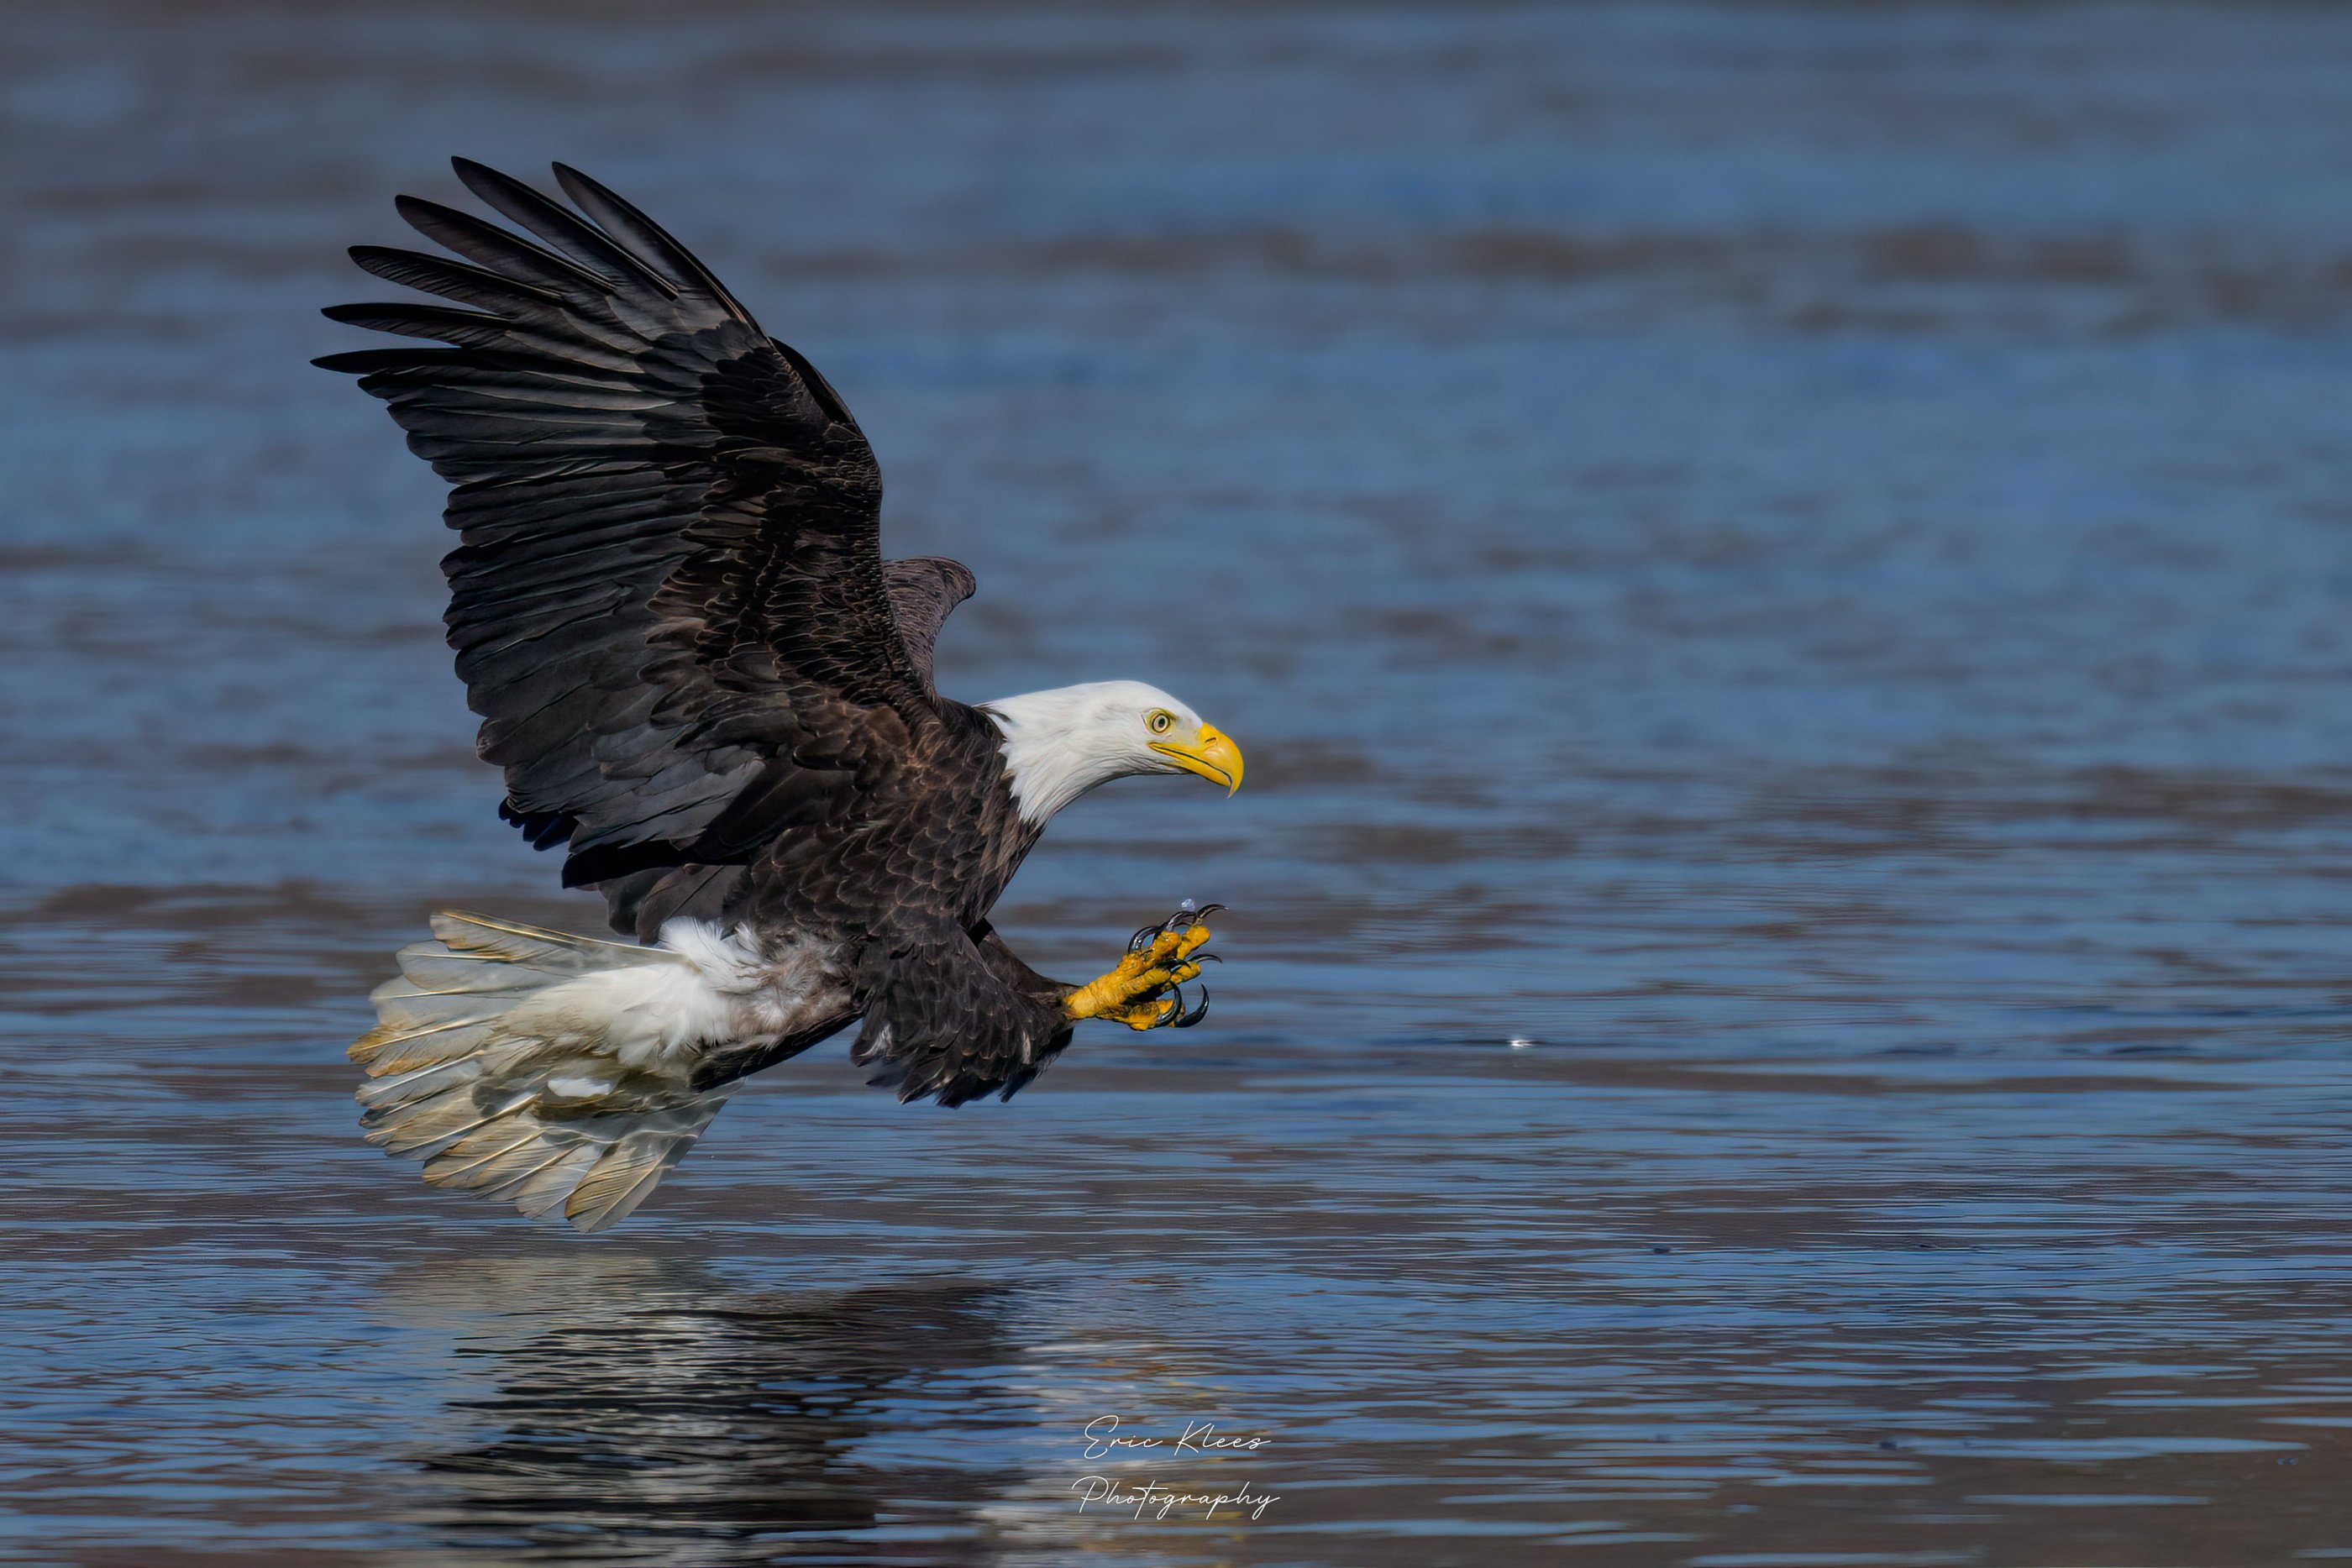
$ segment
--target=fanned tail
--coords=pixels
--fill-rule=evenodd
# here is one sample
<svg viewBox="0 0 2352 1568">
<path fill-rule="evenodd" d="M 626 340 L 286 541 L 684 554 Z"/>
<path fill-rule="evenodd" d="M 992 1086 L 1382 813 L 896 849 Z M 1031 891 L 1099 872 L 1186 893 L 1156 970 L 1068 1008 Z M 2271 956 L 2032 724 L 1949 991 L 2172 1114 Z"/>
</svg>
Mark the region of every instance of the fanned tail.
<svg viewBox="0 0 2352 1568">
<path fill-rule="evenodd" d="M 532 1218 L 560 1210 L 581 1231 L 599 1231 L 627 1217 L 687 1153 L 730 1094 L 733 1084 L 696 1092 L 688 1081 L 692 1057 L 677 1049 L 711 1027 L 716 997 L 703 970 L 681 952 L 577 936 L 477 915 L 443 911 L 431 919 L 435 939 L 400 951 L 401 976 L 373 993 L 381 1022 L 348 1053 L 371 1077 L 357 1092 L 368 1140 L 392 1155 L 422 1159 L 426 1183 L 509 1202 Z"/>
</svg>

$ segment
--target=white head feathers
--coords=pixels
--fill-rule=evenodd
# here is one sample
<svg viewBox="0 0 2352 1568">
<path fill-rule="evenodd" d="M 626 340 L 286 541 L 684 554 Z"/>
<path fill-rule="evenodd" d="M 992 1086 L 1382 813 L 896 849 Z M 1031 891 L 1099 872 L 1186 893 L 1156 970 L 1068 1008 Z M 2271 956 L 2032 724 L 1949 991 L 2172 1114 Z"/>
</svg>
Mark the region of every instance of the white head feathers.
<svg viewBox="0 0 2352 1568">
<path fill-rule="evenodd" d="M 1082 685 L 1000 698 L 981 706 L 1004 735 L 1003 750 L 1008 780 L 1024 821 L 1038 825 L 1100 783 L 1131 774 L 1195 772 L 1234 787 L 1239 779 L 1239 752 L 1190 707 L 1159 688 L 1130 680 Z"/>
</svg>

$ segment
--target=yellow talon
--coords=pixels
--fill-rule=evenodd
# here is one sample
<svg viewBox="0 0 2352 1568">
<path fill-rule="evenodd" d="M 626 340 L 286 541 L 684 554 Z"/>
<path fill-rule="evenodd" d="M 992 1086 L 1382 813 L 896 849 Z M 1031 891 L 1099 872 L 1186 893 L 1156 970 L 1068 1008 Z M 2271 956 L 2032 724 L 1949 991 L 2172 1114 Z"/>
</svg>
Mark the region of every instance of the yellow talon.
<svg viewBox="0 0 2352 1568">
<path fill-rule="evenodd" d="M 1165 992 L 1201 975 L 1201 966 L 1188 959 L 1212 937 L 1208 927 L 1196 923 L 1183 929 L 1160 932 L 1145 949 L 1127 955 L 1111 971 L 1071 991 L 1065 998 L 1066 1015 L 1075 1019 L 1097 1019 L 1119 1022 L 1140 1032 L 1170 1020 Z"/>
</svg>

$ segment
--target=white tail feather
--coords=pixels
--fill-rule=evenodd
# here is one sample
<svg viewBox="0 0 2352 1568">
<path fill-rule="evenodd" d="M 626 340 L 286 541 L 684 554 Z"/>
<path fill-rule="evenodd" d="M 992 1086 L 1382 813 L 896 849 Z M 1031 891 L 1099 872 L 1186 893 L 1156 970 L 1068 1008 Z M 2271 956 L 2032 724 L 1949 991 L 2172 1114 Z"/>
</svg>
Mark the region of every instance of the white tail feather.
<svg viewBox="0 0 2352 1568">
<path fill-rule="evenodd" d="M 560 1209 L 582 1231 L 602 1230 L 631 1213 L 688 1152 L 728 1098 L 733 1084 L 696 1092 L 689 1079 L 698 1061 L 759 1021 L 755 998 L 765 969 L 751 949 L 705 927 L 666 932 L 664 945 L 644 948 L 445 911 L 432 917 L 436 939 L 401 951 L 401 976 L 373 994 L 381 1022 L 349 1051 L 371 1078 L 358 1092 L 367 1139 L 390 1154 L 422 1159 L 426 1183 L 509 1202 L 534 1218 Z"/>
</svg>

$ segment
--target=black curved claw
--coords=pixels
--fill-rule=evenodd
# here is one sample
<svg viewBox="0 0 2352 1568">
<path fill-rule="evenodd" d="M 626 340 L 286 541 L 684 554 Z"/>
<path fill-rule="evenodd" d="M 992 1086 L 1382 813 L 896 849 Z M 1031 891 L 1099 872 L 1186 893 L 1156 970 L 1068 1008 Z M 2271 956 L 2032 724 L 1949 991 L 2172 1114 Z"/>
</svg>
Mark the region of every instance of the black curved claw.
<svg viewBox="0 0 2352 1568">
<path fill-rule="evenodd" d="M 1222 956 L 1213 952 L 1195 951 L 1187 961 L 1196 964 L 1205 962 L 1223 962 Z"/>
<path fill-rule="evenodd" d="M 1204 921 L 1210 915 L 1223 910 L 1228 906 L 1213 903 L 1200 908 L 1180 908 L 1160 923 L 1140 926 L 1130 938 L 1126 949 L 1130 955 L 1144 952 L 1160 936 L 1185 931 Z"/>
<path fill-rule="evenodd" d="M 1182 1002 L 1180 990 L 1172 987 L 1167 998 L 1168 1004 L 1150 1027 L 1181 1027 Z"/>
<path fill-rule="evenodd" d="M 1177 1029 L 1188 1029 L 1201 1022 L 1206 1016 L 1209 1005 L 1209 992 L 1204 984 L 1201 988 L 1201 995 L 1197 1005 L 1189 1012 L 1173 1019 L 1169 1026 Z M 1181 994 L 1178 998 L 1181 1004 Z"/>
<path fill-rule="evenodd" d="M 1213 903 L 1199 908 L 1193 908 L 1188 899 L 1185 904 L 1163 922 L 1160 929 L 1163 932 L 1181 932 L 1203 922 L 1210 915 L 1223 910 L 1227 906 Z"/>
</svg>

